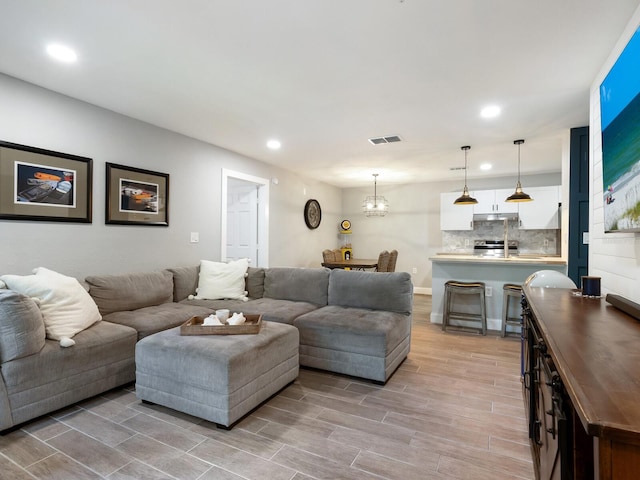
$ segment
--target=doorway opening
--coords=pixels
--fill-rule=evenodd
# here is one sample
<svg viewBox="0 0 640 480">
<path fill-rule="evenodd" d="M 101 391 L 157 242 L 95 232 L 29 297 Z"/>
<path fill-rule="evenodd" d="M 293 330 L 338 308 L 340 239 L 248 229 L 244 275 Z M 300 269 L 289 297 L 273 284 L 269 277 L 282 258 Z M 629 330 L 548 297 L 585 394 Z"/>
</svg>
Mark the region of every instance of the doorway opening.
<svg viewBox="0 0 640 480">
<path fill-rule="evenodd" d="M 221 204 L 222 208 L 221 223 L 221 262 L 243 258 L 249 258 L 251 267 L 268 267 L 268 223 L 269 201 L 269 180 L 229 170 L 223 168 L 222 173 Z"/>
</svg>

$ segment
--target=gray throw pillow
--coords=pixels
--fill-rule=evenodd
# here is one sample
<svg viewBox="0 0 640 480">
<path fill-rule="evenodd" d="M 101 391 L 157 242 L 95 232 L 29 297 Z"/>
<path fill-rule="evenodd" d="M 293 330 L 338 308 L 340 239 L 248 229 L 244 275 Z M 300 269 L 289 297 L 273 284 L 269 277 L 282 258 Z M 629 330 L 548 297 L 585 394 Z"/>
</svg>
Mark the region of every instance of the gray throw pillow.
<svg viewBox="0 0 640 480">
<path fill-rule="evenodd" d="M 0 362 L 6 362 L 39 352 L 45 345 L 45 329 L 43 317 L 34 300 L 27 296 L 8 289 L 0 289 Z"/>
<path fill-rule="evenodd" d="M 248 297 L 252 299 L 256 299 L 263 298 L 264 292 L 264 286 L 265 272 L 264 268 L 249 267 L 247 271 L 247 277 L 245 282 L 246 288 L 248 292 Z"/>
<path fill-rule="evenodd" d="M 198 284 L 200 265 L 193 265 L 193 266 L 169 268 L 167 270 L 173 274 L 173 301 L 178 302 L 187 299 L 189 295 L 195 295 Z"/>
</svg>

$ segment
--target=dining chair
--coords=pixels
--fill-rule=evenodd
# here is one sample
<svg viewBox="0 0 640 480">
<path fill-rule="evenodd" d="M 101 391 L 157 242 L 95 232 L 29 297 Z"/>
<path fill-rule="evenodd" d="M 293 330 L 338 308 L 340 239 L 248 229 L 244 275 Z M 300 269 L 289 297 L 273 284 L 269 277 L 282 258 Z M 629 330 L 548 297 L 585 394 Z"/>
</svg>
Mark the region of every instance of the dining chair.
<svg viewBox="0 0 640 480">
<path fill-rule="evenodd" d="M 334 253 L 333 250 L 329 249 L 325 249 L 322 253 L 323 257 L 323 263 L 331 263 L 335 261 Z"/>
<path fill-rule="evenodd" d="M 396 265 L 398 253 L 398 251 L 394 249 L 390 252 L 389 257 L 389 263 L 386 271 L 389 272 L 395 272 Z"/>
<path fill-rule="evenodd" d="M 388 270 L 390 254 L 387 250 L 383 250 L 379 255 L 378 260 L 378 264 L 376 270 L 378 272 L 387 272 Z"/>
</svg>

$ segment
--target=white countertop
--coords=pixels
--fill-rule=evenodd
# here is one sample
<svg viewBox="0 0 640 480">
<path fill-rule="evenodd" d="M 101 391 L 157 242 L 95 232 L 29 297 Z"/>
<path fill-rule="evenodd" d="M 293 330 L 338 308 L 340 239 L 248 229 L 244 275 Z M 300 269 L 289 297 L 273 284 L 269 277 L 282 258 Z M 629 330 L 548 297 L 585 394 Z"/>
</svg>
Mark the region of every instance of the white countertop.
<svg viewBox="0 0 640 480">
<path fill-rule="evenodd" d="M 502 257 L 486 257 L 469 254 L 445 253 L 439 253 L 435 256 L 429 257 L 429 261 L 438 262 L 473 263 L 482 264 L 500 264 L 504 265 L 513 264 L 530 264 L 553 265 L 566 265 L 567 261 L 559 256 L 531 255 L 525 254 L 517 256 L 510 256 L 506 258 Z"/>
</svg>

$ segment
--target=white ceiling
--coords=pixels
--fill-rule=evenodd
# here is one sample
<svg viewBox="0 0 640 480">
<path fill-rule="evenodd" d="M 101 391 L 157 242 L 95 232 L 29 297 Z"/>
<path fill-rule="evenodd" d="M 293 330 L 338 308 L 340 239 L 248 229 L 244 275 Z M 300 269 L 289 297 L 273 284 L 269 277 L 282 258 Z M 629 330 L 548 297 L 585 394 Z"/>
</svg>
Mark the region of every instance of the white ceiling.
<svg viewBox="0 0 640 480">
<path fill-rule="evenodd" d="M 75 0 L 0 0 L 0 72 L 138 119 L 235 151 L 240 153 L 342 187 L 372 184 L 372 172 L 380 173 L 379 183 L 402 183 L 461 179 L 463 174 L 448 168 L 465 164 L 461 146 L 469 144 L 469 186 L 475 176 L 514 175 L 518 159 L 513 140 L 522 138 L 522 173 L 560 171 L 562 134 L 568 129 L 589 124 L 589 87 L 639 4 L 638 0 Z M 75 48 L 80 59 L 73 65 L 55 63 L 44 54 L 45 43 L 56 41 Z M 480 108 L 492 102 L 502 107 L 501 117 L 488 121 L 479 117 Z M 401 143 L 372 146 L 367 138 L 400 134 Z M 284 146 L 275 152 L 264 147 L 267 139 L 279 138 Z M 495 167 L 488 173 L 478 171 L 481 162 L 491 162 Z"/>
</svg>

